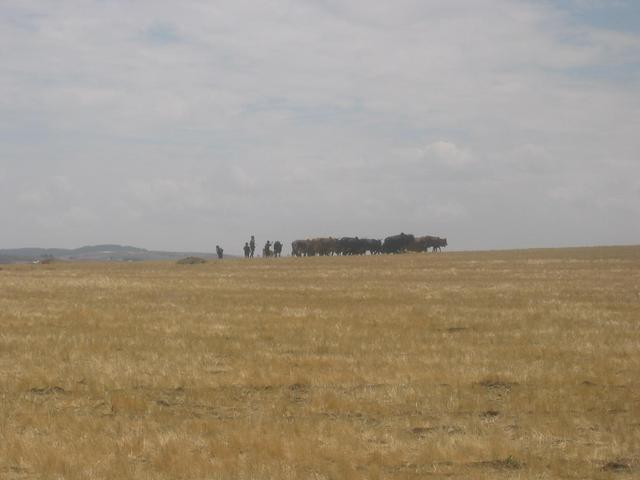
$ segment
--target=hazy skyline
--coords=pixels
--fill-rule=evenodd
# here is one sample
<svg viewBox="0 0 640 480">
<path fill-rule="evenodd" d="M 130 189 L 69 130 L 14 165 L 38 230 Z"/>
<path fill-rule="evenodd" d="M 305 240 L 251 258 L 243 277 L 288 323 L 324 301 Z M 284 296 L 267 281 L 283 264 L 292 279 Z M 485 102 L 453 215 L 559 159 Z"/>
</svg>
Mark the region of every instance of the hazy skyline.
<svg viewBox="0 0 640 480">
<path fill-rule="evenodd" d="M 640 3 L 630 0 L 581 0 L 529 1 L 490 0 L 365 2 L 324 0 L 251 2 L 86 0 L 82 1 L 4 0 L 0 7 L 0 247 L 75 247 L 87 244 L 116 243 L 165 250 L 213 251 L 217 243 L 236 254 L 253 233 L 261 244 L 278 239 L 288 245 L 295 237 L 355 235 L 378 237 L 401 232 L 447 236 L 451 249 L 472 249 L 640 243 Z"/>
</svg>

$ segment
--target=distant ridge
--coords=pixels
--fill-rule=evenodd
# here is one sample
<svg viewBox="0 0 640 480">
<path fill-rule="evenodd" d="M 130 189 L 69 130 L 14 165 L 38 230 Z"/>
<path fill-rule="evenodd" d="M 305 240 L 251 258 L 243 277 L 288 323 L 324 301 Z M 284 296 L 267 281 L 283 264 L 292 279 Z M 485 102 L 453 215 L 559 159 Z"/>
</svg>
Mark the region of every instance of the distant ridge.
<svg viewBox="0 0 640 480">
<path fill-rule="evenodd" d="M 132 246 L 128 246 L 113 244 L 104 244 L 102 245 L 84 246 L 74 249 L 42 248 L 32 248 L 0 249 L 0 263 L 28 263 L 52 258 L 69 261 L 133 261 L 156 260 L 174 260 L 189 256 L 195 256 L 207 259 L 217 258 L 216 253 L 155 251 Z"/>
</svg>

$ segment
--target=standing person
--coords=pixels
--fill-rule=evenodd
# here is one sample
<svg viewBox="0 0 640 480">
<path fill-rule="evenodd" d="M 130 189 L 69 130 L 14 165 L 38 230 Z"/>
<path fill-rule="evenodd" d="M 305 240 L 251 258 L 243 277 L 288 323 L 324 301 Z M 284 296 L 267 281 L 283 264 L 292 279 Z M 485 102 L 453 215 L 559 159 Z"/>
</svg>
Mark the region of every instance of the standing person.
<svg viewBox="0 0 640 480">
<path fill-rule="evenodd" d="M 251 249 L 248 242 L 245 242 L 245 246 L 243 247 L 244 255 L 245 258 L 249 258 L 251 250 Z"/>
<path fill-rule="evenodd" d="M 271 251 L 270 249 L 271 245 L 270 241 L 267 241 L 264 247 L 263 252 L 263 256 L 266 257 L 270 257 L 271 255 Z"/>
<path fill-rule="evenodd" d="M 251 235 L 251 239 L 249 243 L 250 249 L 250 257 L 252 258 L 254 257 L 255 249 L 255 240 L 254 235 Z"/>
<path fill-rule="evenodd" d="M 216 245 L 216 252 L 219 259 L 223 259 L 223 249 L 218 245 Z"/>
</svg>

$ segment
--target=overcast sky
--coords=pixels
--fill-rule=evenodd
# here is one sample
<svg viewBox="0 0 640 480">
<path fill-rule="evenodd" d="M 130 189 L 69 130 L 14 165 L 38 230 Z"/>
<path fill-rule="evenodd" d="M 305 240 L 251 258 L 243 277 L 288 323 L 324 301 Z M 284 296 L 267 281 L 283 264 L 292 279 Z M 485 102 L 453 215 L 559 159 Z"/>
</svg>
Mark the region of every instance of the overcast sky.
<svg viewBox="0 0 640 480">
<path fill-rule="evenodd" d="M 259 242 L 318 236 L 383 236 L 401 232 L 447 236 L 451 249 L 472 249 L 640 243 L 640 3 L 636 0 L 396 0 L 392 1 L 282 0 L 261 1 L 159 0 L 1 0 L 0 13 L 0 249 L 24 246 L 69 247 L 100 243 L 122 243 L 153 249 L 212 251 L 218 243 L 235 254 L 252 233 Z"/>
</svg>

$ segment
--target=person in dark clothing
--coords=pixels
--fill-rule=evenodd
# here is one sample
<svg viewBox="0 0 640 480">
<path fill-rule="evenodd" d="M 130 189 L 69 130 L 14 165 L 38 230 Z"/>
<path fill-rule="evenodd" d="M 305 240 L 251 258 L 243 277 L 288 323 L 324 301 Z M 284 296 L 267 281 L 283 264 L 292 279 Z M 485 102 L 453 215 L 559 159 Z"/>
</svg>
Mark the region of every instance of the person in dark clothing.
<svg viewBox="0 0 640 480">
<path fill-rule="evenodd" d="M 245 258 L 249 258 L 251 251 L 251 249 L 248 242 L 246 242 L 244 248 L 243 246 L 244 256 Z"/>
<path fill-rule="evenodd" d="M 271 248 L 271 244 L 270 241 L 267 241 L 264 247 L 263 252 L 263 256 L 266 257 L 270 257 L 272 253 L 270 249 Z"/>
<path fill-rule="evenodd" d="M 254 256 L 256 243 L 255 245 L 255 239 L 253 234 L 249 243 L 250 249 L 250 257 L 253 258 Z"/>
<path fill-rule="evenodd" d="M 223 259 L 223 249 L 218 245 L 216 245 L 216 252 L 219 259 Z"/>
</svg>

